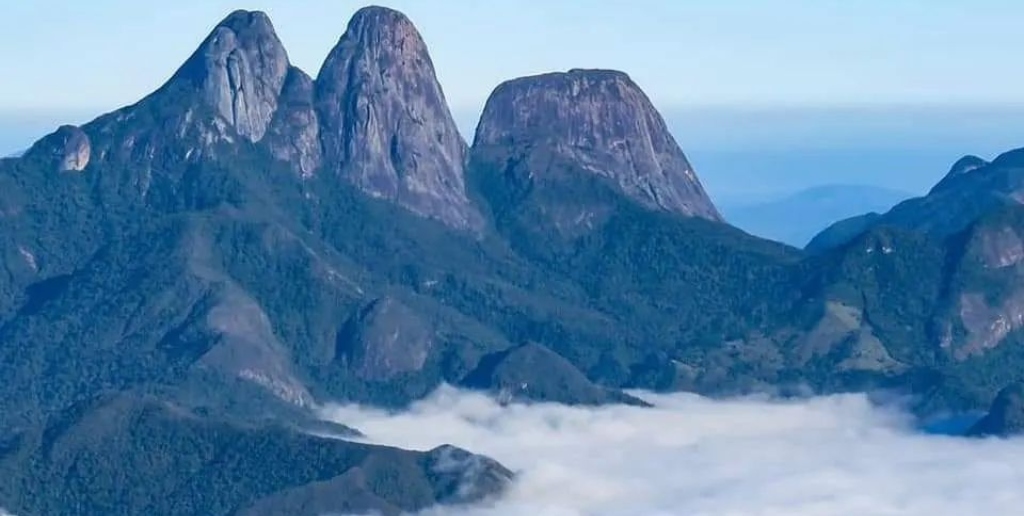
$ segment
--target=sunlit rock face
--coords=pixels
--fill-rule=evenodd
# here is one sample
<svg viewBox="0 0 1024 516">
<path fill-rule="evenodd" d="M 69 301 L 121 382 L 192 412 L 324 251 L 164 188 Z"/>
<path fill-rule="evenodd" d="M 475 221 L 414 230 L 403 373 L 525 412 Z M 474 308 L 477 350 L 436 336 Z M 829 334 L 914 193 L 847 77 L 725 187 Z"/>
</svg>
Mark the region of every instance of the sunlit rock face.
<svg viewBox="0 0 1024 516">
<path fill-rule="evenodd" d="M 90 139 L 84 131 L 77 126 L 65 125 L 60 127 L 54 132 L 37 142 L 25 155 L 51 161 L 56 169 L 63 172 L 78 172 L 84 170 L 90 162 L 92 151 Z"/>
<path fill-rule="evenodd" d="M 624 194 L 650 208 L 718 221 L 722 219 L 707 195 L 686 157 L 670 133 L 663 119 L 643 91 L 624 73 L 611 70 L 589 70 L 575 69 L 565 73 L 552 73 L 510 80 L 498 86 L 487 102 L 474 139 L 474 152 L 482 161 L 492 163 L 533 161 L 527 174 L 530 180 L 542 181 L 554 170 L 543 167 L 542 162 L 565 162 L 608 180 Z"/>
<path fill-rule="evenodd" d="M 175 75 L 172 81 L 191 82 L 208 106 L 230 124 L 238 134 L 253 142 L 262 139 L 277 108 L 279 98 L 289 70 L 287 53 L 275 33 L 269 18 L 262 12 L 235 11 L 220 23 Z"/>
<path fill-rule="evenodd" d="M 426 46 L 413 24 L 402 13 L 381 7 L 368 7 L 356 12 L 345 33 L 329 55 L 316 80 L 317 113 L 320 121 L 320 136 L 325 155 L 325 169 L 334 171 L 371 196 L 392 201 L 419 215 L 439 220 L 454 228 L 475 228 L 481 225 L 481 218 L 467 197 L 464 180 L 467 146 L 459 134 L 438 81 Z"/>
</svg>

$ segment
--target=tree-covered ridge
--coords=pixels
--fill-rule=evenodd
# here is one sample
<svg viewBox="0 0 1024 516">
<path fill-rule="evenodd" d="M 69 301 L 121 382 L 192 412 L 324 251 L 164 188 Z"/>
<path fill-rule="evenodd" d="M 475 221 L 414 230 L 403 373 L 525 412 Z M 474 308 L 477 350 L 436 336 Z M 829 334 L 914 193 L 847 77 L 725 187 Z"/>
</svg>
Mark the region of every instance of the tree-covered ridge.
<svg viewBox="0 0 1024 516">
<path fill-rule="evenodd" d="M 844 225 L 842 242 L 813 254 L 751 236 L 717 220 L 716 209 L 684 194 L 702 191 L 688 163 L 647 102 L 604 111 L 620 97 L 643 98 L 618 72 L 575 70 L 571 80 L 600 85 L 588 93 L 586 113 L 576 111 L 561 79 L 537 95 L 512 95 L 514 107 L 535 98 L 557 104 L 559 114 L 537 139 L 516 125 L 502 129 L 505 109 L 497 109 L 486 143 L 466 149 L 444 137 L 439 148 L 406 125 L 411 112 L 443 116 L 446 109 L 427 69 L 408 70 L 402 94 L 430 93 L 429 99 L 388 97 L 379 108 L 430 107 L 392 113 L 388 123 L 353 112 L 375 88 L 335 89 L 318 98 L 310 78 L 283 62 L 265 16 L 236 12 L 214 30 L 225 46 L 198 53 L 166 86 L 139 102 L 80 127 L 63 126 L 16 159 L 0 159 L 0 438 L 0 461 L 16 482 L 0 492 L 0 506 L 31 512 L 96 513 L 118 505 L 149 513 L 279 514 L 300 506 L 333 511 L 356 507 L 394 512 L 446 501 L 453 480 L 430 476 L 427 455 L 309 437 L 323 428 L 308 409 L 328 400 L 402 407 L 445 383 L 485 389 L 511 400 L 574 403 L 638 402 L 620 389 L 687 390 L 715 396 L 765 390 L 784 394 L 886 388 L 918 393 L 921 411 L 983 409 L 1002 386 L 1021 380 L 1024 293 L 1018 287 L 1024 260 L 1024 211 L 1014 199 L 1019 161 L 1012 152 L 990 164 L 964 163 L 931 196 L 894 209 L 907 217 L 875 216 Z M 378 44 L 374 30 L 418 38 L 404 16 L 371 9 L 343 45 Z M 217 93 L 235 87 L 215 56 L 225 48 L 239 53 L 250 98 L 228 106 Z M 406 62 L 382 50 L 383 64 L 344 48 L 338 54 L 356 75 Z M 610 113 L 634 130 L 583 134 L 593 113 Z M 654 144 L 665 153 L 642 157 L 623 151 L 622 141 Z M 432 197 L 429 186 L 444 181 L 455 162 L 462 176 Z M 431 162 L 444 169 L 414 166 L 425 152 L 451 152 Z M 124 487 L 125 471 L 147 472 L 131 490 Z M 481 496 L 500 490 L 501 481 L 481 483 Z M 266 459 L 242 453 L 248 447 L 267 451 Z M 321 160 L 357 156 L 358 164 Z M 321 125 L 322 112 L 341 118 Z M 924 229 L 900 220 L 926 220 Z"/>
<path fill-rule="evenodd" d="M 496 463 L 453 447 L 442 447 L 423 453 L 315 436 L 276 425 L 258 425 L 196 412 L 151 395 L 120 393 L 104 394 L 72 406 L 51 418 L 46 424 L 12 435 L 0 449 L 0 467 L 5 481 L 0 493 L 15 513 L 84 515 L 129 514 L 266 515 L 283 513 L 315 516 L 326 511 L 391 514 L 408 513 L 440 503 L 474 502 L 505 487 L 512 474 Z"/>
</svg>

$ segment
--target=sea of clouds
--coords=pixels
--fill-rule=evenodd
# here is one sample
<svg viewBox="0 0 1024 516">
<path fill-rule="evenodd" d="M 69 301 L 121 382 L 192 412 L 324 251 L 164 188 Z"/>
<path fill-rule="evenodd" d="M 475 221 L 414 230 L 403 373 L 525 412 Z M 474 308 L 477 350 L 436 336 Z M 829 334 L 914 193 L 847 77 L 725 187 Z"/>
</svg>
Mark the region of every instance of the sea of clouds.
<svg viewBox="0 0 1024 516">
<path fill-rule="evenodd" d="M 429 516 L 547 516 L 774 515 L 797 516 L 858 515 L 1015 515 L 1024 510 L 1024 439 L 971 439 L 925 434 L 916 429 L 913 419 L 896 407 L 877 406 L 861 394 L 790 400 L 755 398 L 715 401 L 689 394 L 658 395 L 639 394 L 656 408 L 617 406 L 586 408 L 547 404 L 501 406 L 485 395 L 444 387 L 406 411 L 395 413 L 355 406 L 332 406 L 322 409 L 325 417 L 361 429 L 371 442 L 425 450 L 447 442 L 492 457 L 519 473 L 512 490 L 496 502 L 476 507 L 430 511 Z"/>
</svg>

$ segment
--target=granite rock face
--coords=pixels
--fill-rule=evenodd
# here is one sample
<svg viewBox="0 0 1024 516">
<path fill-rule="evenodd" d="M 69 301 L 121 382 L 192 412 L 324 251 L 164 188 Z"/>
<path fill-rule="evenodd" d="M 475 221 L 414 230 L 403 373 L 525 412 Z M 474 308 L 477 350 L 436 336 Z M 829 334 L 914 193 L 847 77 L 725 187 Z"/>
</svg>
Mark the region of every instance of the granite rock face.
<svg viewBox="0 0 1024 516">
<path fill-rule="evenodd" d="M 346 31 L 323 65 L 316 80 L 317 113 L 320 121 L 320 135 L 325 157 L 325 169 L 333 170 L 369 195 L 394 202 L 422 216 L 437 219 L 455 228 L 476 228 L 482 220 L 467 197 L 463 176 L 467 150 L 448 108 L 425 44 L 409 19 L 399 12 L 380 7 L 366 7 L 353 16 Z"/>
<path fill-rule="evenodd" d="M 337 340 L 337 355 L 361 378 L 369 380 L 388 380 L 400 374 L 419 371 L 425 364 L 435 341 L 433 329 L 421 316 L 397 300 L 389 297 L 384 297 L 371 302 L 351 318 L 342 329 Z"/>
<path fill-rule="evenodd" d="M 686 157 L 670 133 L 664 121 L 642 90 L 624 73 L 618 71 L 573 69 L 565 73 L 552 73 L 510 80 L 498 86 L 486 103 L 474 140 L 474 155 L 489 163 L 533 161 L 527 176 L 532 182 L 543 181 L 547 171 L 539 169 L 545 162 L 562 161 L 608 180 L 621 192 L 649 208 L 718 221 L 723 220 L 710 200 Z"/>
<path fill-rule="evenodd" d="M 290 70 L 286 51 L 277 36 L 267 15 L 261 12 L 235 11 L 217 26 L 198 49 L 177 72 L 172 81 L 190 81 L 201 97 L 216 113 L 229 122 L 238 134 L 253 142 L 262 139 L 277 108 L 278 99 Z"/>
<path fill-rule="evenodd" d="M 318 162 L 302 154 L 280 152 L 282 138 L 294 143 L 287 148 L 302 144 L 301 134 L 309 129 L 302 124 L 284 126 L 294 119 L 291 98 L 284 91 L 286 80 L 299 71 L 289 65 L 288 56 L 267 15 L 261 12 L 240 10 L 231 13 L 218 24 L 164 85 L 137 103 L 100 117 L 83 127 L 93 142 L 92 160 L 133 171 L 120 179 L 124 191 L 131 191 L 140 199 L 147 199 L 159 185 L 177 184 L 181 179 L 168 174 L 167 162 L 185 162 L 197 164 L 209 158 L 230 157 L 236 144 L 244 142 L 262 144 L 274 122 L 277 139 L 269 146 L 276 156 L 289 159 L 297 172 L 306 173 Z M 282 102 L 289 103 L 289 110 L 277 109 Z M 319 151 L 313 148 L 308 150 L 315 156 Z"/>
<path fill-rule="evenodd" d="M 322 149 L 320 143 L 320 130 L 317 116 L 314 107 L 314 87 L 312 79 L 305 72 L 293 67 L 289 71 L 281 96 L 278 100 L 278 108 L 270 124 L 265 142 L 275 157 L 296 167 L 303 177 L 311 176 L 320 168 L 322 160 Z"/>
<path fill-rule="evenodd" d="M 88 135 L 78 127 L 69 125 L 63 125 L 54 132 L 40 140 L 26 154 L 30 156 L 39 156 L 53 161 L 55 167 L 62 172 L 74 171 L 76 172 L 84 170 L 90 161 L 91 153 L 91 144 Z"/>
</svg>

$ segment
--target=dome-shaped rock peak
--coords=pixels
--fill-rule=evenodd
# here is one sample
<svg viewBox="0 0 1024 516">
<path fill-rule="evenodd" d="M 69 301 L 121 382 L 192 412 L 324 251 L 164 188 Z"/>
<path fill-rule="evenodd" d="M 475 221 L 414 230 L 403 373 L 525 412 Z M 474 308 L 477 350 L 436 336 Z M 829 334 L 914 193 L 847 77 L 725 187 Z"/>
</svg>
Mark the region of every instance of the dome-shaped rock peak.
<svg viewBox="0 0 1024 516">
<path fill-rule="evenodd" d="M 451 115 L 425 44 L 412 22 L 400 12 L 381 7 L 367 7 L 358 11 L 350 21 L 344 34 L 327 58 L 316 79 L 316 98 L 325 170 L 333 168 L 347 180 L 371 196 L 386 199 L 422 216 L 437 219 L 455 228 L 476 228 L 483 221 L 467 197 L 464 176 L 467 148 Z"/>
<path fill-rule="evenodd" d="M 627 74 L 618 71 L 574 69 L 567 72 L 551 73 L 510 80 L 498 86 L 487 101 L 474 140 L 474 155 L 493 163 L 530 159 L 522 153 L 552 156 L 610 180 L 621 192 L 648 207 L 718 221 L 722 218 L 709 198 L 686 157 L 670 133 L 663 119 L 644 92 Z M 530 174 L 543 174 L 544 170 L 531 170 Z"/>
</svg>

